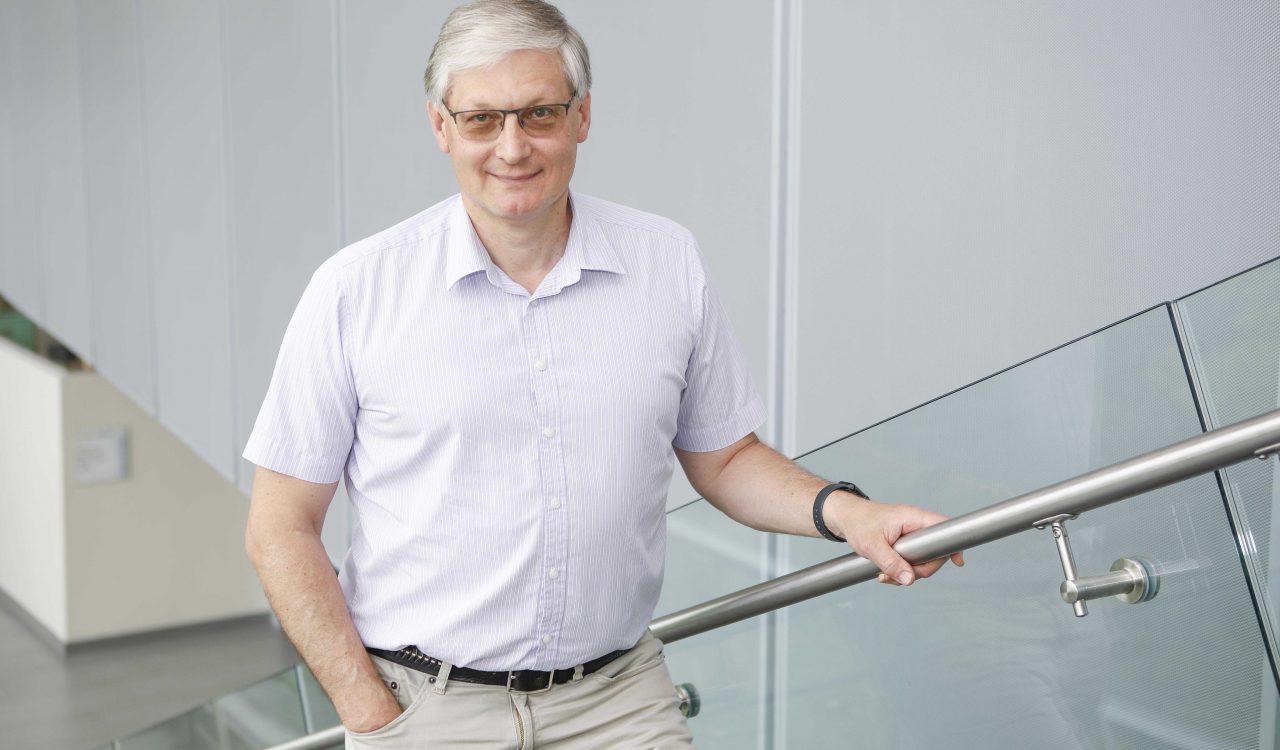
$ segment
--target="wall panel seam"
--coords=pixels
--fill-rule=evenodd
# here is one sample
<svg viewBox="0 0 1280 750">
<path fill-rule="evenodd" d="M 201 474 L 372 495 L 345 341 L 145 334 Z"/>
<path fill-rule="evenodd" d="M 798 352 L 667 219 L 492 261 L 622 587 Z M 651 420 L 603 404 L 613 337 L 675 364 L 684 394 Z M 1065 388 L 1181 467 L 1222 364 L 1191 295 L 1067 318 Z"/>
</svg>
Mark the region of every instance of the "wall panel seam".
<svg viewBox="0 0 1280 750">
<path fill-rule="evenodd" d="M 781 444 L 788 455 L 794 455 L 798 449 L 796 442 L 798 430 L 797 418 L 798 348 L 800 245 L 800 228 L 798 222 L 800 202 L 801 139 L 800 114 L 802 78 L 802 42 L 803 0 L 785 0 L 788 12 L 786 33 L 787 53 L 783 92 L 785 96 L 782 114 L 784 118 L 787 154 L 782 175 L 784 183 L 781 193 L 785 223 L 780 256 L 781 266 L 782 303 L 779 322 L 783 331 L 781 346 L 781 392 L 780 417 Z"/>
<path fill-rule="evenodd" d="M 46 331 L 52 331 L 49 321 L 48 285 L 50 280 L 48 274 L 48 251 L 46 231 L 38 232 L 40 245 L 35 249 L 40 256 L 36 265 L 37 278 L 34 285 L 36 291 L 35 318 Z M 46 182 L 46 188 L 43 192 L 46 197 L 49 193 Z M 52 50 L 54 45 L 46 45 L 46 50 Z M 50 175 L 44 174 L 41 179 L 48 180 Z M 40 215 L 39 220 L 43 221 L 44 216 Z M 51 65 L 52 60 L 48 60 Z"/>
<path fill-rule="evenodd" d="M 84 160 L 82 167 L 83 176 L 79 183 L 82 196 L 82 210 L 84 214 L 86 263 L 89 283 L 88 295 L 89 315 L 88 351 L 82 353 L 88 363 L 96 369 L 99 365 L 98 354 L 101 325 L 100 318 L 96 313 L 100 299 L 100 290 L 95 269 L 95 243 L 89 224 L 89 212 L 91 199 L 88 175 L 88 149 L 82 145 Z M 77 52 L 76 69 L 80 102 L 79 112 L 82 144 L 88 144 L 88 136 L 87 108 L 84 101 L 85 91 L 83 70 L 84 66 L 84 57 L 80 52 L 84 47 L 80 27 L 80 15 L 77 9 L 72 11 L 73 36 Z"/>
<path fill-rule="evenodd" d="M 142 209 L 145 232 L 143 253 L 146 266 L 144 273 L 147 289 L 145 297 L 147 308 L 147 321 L 150 344 L 150 395 L 151 401 L 149 411 L 157 421 L 161 421 L 159 391 L 159 359 L 160 351 L 157 321 L 156 287 L 154 253 L 155 249 L 153 215 L 151 200 L 151 151 L 148 128 L 148 102 L 145 71 L 145 44 L 140 0 L 133 0 L 132 6 L 137 48 L 137 69 L 140 109 L 138 113 L 142 160 L 140 166 L 142 190 Z"/>
<path fill-rule="evenodd" d="M 334 102 L 334 126 L 335 172 L 336 230 L 339 248 L 348 245 L 347 227 L 346 183 L 348 170 L 346 160 L 344 117 L 346 106 L 342 81 L 342 73 L 344 65 L 344 37 L 342 24 L 345 17 L 345 0 L 332 0 L 331 5 L 332 17 L 331 21 L 332 67 Z"/>
<path fill-rule="evenodd" d="M 226 207 L 224 213 L 227 262 L 227 292 L 228 296 L 226 330 L 228 344 L 229 384 L 231 404 L 231 479 L 239 488 L 242 465 L 240 458 L 240 426 L 239 377 L 237 345 L 238 299 L 237 292 L 236 236 L 234 214 L 234 192 L 232 148 L 232 125 L 229 58 L 230 54 L 228 0 L 218 0 L 220 26 L 219 33 L 221 63 L 222 127 L 222 153 L 224 188 Z"/>
<path fill-rule="evenodd" d="M 768 374 L 769 379 L 767 395 L 770 421 L 770 441 L 781 451 L 786 452 L 784 422 L 785 387 L 786 303 L 786 252 L 788 220 L 786 209 L 788 144 L 787 115 L 787 73 L 789 0 L 775 0 L 773 17 L 772 114 L 770 181 L 770 199 L 771 229 L 769 245 Z"/>
<path fill-rule="evenodd" d="M 783 454 L 794 454 L 795 428 L 795 286 L 797 158 L 798 154 L 799 22 L 801 0 L 775 0 L 773 18 L 773 62 L 772 89 L 773 129 L 770 183 L 772 226 L 770 246 L 769 373 L 771 441 Z M 786 746 L 785 719 L 787 711 L 786 696 L 778 687 L 785 684 L 786 612 L 773 612 L 765 616 L 762 627 L 763 674 L 760 697 L 759 746 L 764 750 Z M 788 546 L 776 534 L 765 537 L 763 574 L 766 579 L 778 576 Z"/>
</svg>

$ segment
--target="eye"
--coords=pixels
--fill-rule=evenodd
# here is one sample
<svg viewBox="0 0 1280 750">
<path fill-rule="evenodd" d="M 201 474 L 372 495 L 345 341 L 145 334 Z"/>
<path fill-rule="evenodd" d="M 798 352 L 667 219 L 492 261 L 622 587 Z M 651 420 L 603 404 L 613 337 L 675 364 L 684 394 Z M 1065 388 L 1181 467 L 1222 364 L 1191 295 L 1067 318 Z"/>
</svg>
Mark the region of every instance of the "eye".
<svg viewBox="0 0 1280 750">
<path fill-rule="evenodd" d="M 490 123 L 493 119 L 493 114 L 489 112 L 476 112 L 478 113 L 473 113 L 464 118 L 467 123 L 474 124 L 485 124 Z"/>
<path fill-rule="evenodd" d="M 555 115 L 552 107 L 534 107 L 529 110 L 527 117 L 534 119 L 546 119 Z"/>
</svg>

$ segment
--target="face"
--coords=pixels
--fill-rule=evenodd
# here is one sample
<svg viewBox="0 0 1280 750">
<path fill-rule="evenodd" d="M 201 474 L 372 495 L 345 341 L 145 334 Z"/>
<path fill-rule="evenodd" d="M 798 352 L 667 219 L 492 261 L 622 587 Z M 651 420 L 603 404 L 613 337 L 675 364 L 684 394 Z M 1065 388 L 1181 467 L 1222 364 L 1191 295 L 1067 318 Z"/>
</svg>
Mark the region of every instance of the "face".
<svg viewBox="0 0 1280 750">
<path fill-rule="evenodd" d="M 577 144 L 586 141 L 590 120 L 590 95 L 572 104 L 564 130 L 556 136 L 532 137 L 520 127 L 514 114 L 508 116 L 496 141 L 481 142 L 462 139 L 451 116 L 431 103 L 427 105 L 439 149 L 450 156 L 463 198 L 474 219 L 476 211 L 502 222 L 534 222 L 547 217 L 564 201 L 575 165 Z M 513 53 L 490 69 L 460 72 L 454 76 L 445 103 L 453 112 L 478 109 L 517 109 L 539 104 L 567 103 L 572 94 L 555 53 L 541 50 L 524 50 Z"/>
</svg>

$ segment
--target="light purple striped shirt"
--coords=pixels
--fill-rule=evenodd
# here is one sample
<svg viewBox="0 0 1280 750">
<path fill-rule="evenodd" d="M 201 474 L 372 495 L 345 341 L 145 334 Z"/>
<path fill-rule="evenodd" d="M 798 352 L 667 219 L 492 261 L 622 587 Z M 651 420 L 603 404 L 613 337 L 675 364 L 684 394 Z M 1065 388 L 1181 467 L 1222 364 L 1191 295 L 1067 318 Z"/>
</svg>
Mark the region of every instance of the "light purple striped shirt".
<svg viewBox="0 0 1280 750">
<path fill-rule="evenodd" d="M 665 497 L 675 461 L 672 446 L 704 452 L 725 447 L 759 427 L 766 414 L 690 232 L 671 221 L 587 196 L 572 194 L 573 219 L 565 254 L 532 296 L 492 263 L 456 194 L 407 221 L 339 251 L 316 270 L 285 332 L 274 374 L 244 456 L 262 467 L 313 482 L 345 481 L 357 518 L 339 582 L 365 645 L 389 650 L 415 644 L 428 654 L 461 666 L 490 670 L 563 668 L 636 643 L 651 619 L 661 585 L 665 552 Z"/>
</svg>

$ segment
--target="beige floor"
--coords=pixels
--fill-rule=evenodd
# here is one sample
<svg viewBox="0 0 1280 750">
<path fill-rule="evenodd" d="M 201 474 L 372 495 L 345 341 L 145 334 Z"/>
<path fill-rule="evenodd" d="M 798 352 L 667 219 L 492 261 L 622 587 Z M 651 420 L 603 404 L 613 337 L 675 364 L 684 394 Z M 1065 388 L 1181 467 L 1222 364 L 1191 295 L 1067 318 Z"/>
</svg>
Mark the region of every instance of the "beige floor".
<svg viewBox="0 0 1280 750">
<path fill-rule="evenodd" d="M 0 606 L 0 750 L 88 750 L 165 720 L 215 698 L 279 672 L 297 663 L 297 655 L 282 633 L 264 617 L 141 636 L 79 647 L 64 657 L 37 636 L 5 606 Z"/>
</svg>

